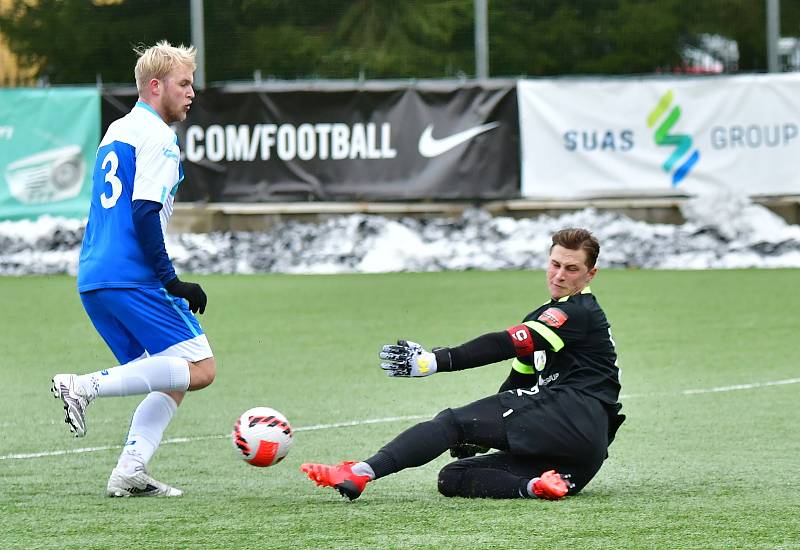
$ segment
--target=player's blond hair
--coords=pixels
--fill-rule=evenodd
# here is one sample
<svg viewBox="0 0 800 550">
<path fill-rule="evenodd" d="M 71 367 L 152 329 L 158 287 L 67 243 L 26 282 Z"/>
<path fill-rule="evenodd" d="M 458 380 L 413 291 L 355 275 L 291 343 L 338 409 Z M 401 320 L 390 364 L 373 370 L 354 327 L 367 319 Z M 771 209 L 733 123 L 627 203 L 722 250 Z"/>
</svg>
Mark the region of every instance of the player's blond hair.
<svg viewBox="0 0 800 550">
<path fill-rule="evenodd" d="M 141 46 L 134 48 L 134 52 L 139 56 L 134 71 L 137 89 L 140 93 L 147 88 L 147 85 L 152 78 L 163 80 L 175 67 L 182 66 L 189 67 L 193 72 L 196 68 L 195 60 L 196 50 L 194 46 L 173 46 L 165 39 L 148 48 Z"/>
</svg>

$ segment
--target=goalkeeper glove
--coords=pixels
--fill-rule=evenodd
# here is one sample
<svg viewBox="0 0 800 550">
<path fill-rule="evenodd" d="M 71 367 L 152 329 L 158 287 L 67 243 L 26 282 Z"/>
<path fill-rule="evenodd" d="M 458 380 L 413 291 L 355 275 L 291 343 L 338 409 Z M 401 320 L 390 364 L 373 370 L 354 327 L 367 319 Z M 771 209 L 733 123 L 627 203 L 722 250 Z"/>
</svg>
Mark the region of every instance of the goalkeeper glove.
<svg viewBox="0 0 800 550">
<path fill-rule="evenodd" d="M 396 345 L 384 345 L 379 355 L 382 360 L 381 368 L 385 370 L 388 376 L 397 377 L 422 377 L 434 374 L 437 370 L 437 364 L 435 355 L 427 351 L 420 345 L 414 342 L 399 339 Z"/>
<path fill-rule="evenodd" d="M 171 294 L 177 297 L 186 299 L 189 304 L 189 309 L 194 313 L 198 313 L 203 314 L 207 304 L 207 296 L 199 284 L 181 281 L 177 277 L 165 285 L 165 289 Z"/>
</svg>

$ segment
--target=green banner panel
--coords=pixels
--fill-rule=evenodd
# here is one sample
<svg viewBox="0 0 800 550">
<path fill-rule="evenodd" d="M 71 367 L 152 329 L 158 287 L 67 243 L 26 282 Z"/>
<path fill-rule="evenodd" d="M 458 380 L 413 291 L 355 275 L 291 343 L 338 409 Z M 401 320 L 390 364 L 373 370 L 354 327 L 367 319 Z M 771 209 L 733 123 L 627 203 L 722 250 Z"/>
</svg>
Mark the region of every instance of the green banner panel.
<svg viewBox="0 0 800 550">
<path fill-rule="evenodd" d="M 87 216 L 90 201 L 92 169 L 100 136 L 100 92 L 94 88 L 48 88 L 44 89 L 0 89 L 0 219 L 36 218 L 42 215 L 60 216 L 78 218 Z"/>
</svg>

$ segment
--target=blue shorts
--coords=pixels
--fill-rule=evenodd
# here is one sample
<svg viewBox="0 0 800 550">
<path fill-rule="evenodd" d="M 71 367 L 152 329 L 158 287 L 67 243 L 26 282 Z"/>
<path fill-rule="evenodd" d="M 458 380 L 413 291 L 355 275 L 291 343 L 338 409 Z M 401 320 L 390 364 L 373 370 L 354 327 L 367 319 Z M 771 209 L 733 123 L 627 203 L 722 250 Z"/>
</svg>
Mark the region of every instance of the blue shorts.
<svg viewBox="0 0 800 550">
<path fill-rule="evenodd" d="M 186 300 L 170 295 L 164 288 L 104 288 L 80 293 L 82 303 L 94 326 L 120 363 L 124 364 L 142 357 L 158 355 L 177 356 L 193 362 L 213 356 L 205 335 L 198 321 L 189 309 Z"/>
</svg>

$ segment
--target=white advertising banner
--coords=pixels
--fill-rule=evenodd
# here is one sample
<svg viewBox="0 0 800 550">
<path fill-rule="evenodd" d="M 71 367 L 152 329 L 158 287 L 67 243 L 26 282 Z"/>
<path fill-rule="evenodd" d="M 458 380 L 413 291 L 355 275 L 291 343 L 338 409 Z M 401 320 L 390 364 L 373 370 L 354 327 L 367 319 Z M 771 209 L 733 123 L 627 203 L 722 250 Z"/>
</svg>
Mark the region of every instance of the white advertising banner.
<svg viewBox="0 0 800 550">
<path fill-rule="evenodd" d="M 522 195 L 529 198 L 560 199 L 642 196 L 688 196 L 712 192 L 734 192 L 754 196 L 777 195 L 800 195 L 800 73 L 682 78 L 571 80 L 522 80 L 518 82 L 522 167 Z"/>
</svg>

